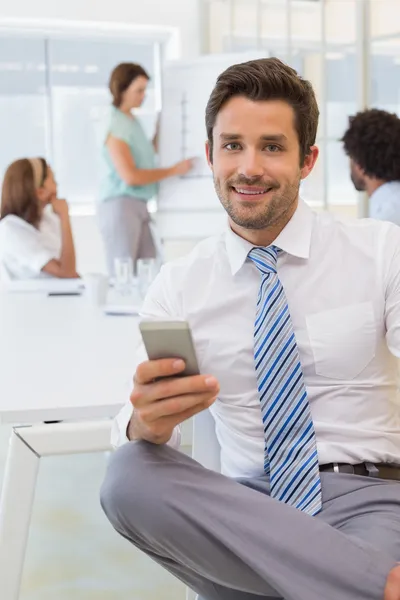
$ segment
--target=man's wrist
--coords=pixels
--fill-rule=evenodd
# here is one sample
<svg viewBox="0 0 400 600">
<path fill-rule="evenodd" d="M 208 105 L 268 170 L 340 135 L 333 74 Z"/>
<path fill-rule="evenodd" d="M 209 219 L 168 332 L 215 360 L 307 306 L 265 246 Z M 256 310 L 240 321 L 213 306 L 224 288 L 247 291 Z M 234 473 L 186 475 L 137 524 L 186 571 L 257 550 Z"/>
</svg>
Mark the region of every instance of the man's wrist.
<svg viewBox="0 0 400 600">
<path fill-rule="evenodd" d="M 137 424 L 135 418 L 134 413 L 133 413 L 127 427 L 126 434 L 129 441 L 136 441 L 141 439 L 141 437 L 139 434 Z"/>
<path fill-rule="evenodd" d="M 168 443 L 172 436 L 173 431 L 170 435 L 157 436 L 150 433 L 150 431 L 148 435 L 143 435 L 143 433 L 135 418 L 135 414 L 133 413 L 127 427 L 126 434 L 129 441 L 138 441 L 142 440 L 158 445 L 162 445 Z"/>
</svg>

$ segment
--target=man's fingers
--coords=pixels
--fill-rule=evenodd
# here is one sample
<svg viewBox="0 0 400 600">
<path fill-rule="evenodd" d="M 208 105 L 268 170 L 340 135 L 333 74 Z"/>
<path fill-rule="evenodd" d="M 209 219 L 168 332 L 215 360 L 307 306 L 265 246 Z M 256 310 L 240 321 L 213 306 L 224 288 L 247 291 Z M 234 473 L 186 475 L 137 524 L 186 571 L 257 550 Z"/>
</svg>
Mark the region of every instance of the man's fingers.
<svg viewBox="0 0 400 600">
<path fill-rule="evenodd" d="M 214 397 L 209 399 L 207 406 L 203 406 L 198 404 L 176 415 L 165 417 L 160 421 L 164 421 L 164 426 L 172 429 L 199 413 L 205 410 L 215 402 L 216 397 Z"/>
<path fill-rule="evenodd" d="M 131 396 L 131 400 L 138 429 L 144 432 L 143 439 L 167 439 L 170 432 L 174 427 L 210 406 L 215 400 L 219 392 L 219 381 L 210 375 L 199 375 L 184 377 L 177 376 L 185 369 L 185 362 L 179 359 L 163 359 L 155 361 L 147 361 L 138 366 L 135 376 L 135 385 Z"/>
<path fill-rule="evenodd" d="M 157 382 L 150 386 L 149 393 L 149 402 L 156 400 L 162 399 L 162 400 L 181 396 L 205 393 L 218 393 L 219 389 L 218 381 L 213 377 L 205 375 L 194 375 L 196 376 L 172 378 Z"/>
<path fill-rule="evenodd" d="M 167 359 L 163 359 L 152 361 L 147 361 L 142 363 L 137 367 L 134 382 L 140 385 L 144 385 L 152 382 L 157 378 L 173 376 L 183 371 L 185 367 L 184 361 L 180 359 L 169 358 Z"/>
<path fill-rule="evenodd" d="M 180 395 L 143 406 L 139 410 L 140 418 L 145 422 L 150 423 L 169 416 L 178 415 L 198 405 L 202 409 L 206 408 L 215 396 L 215 394 L 210 394 L 210 392 L 203 392 L 203 393 Z"/>
<path fill-rule="evenodd" d="M 207 393 L 216 395 L 219 391 L 219 383 L 214 377 L 207 375 L 197 375 L 188 377 L 172 377 L 146 385 L 137 385 L 133 391 L 131 397 L 131 402 L 136 409 L 141 406 L 153 404 L 171 398 L 202 393 Z"/>
</svg>

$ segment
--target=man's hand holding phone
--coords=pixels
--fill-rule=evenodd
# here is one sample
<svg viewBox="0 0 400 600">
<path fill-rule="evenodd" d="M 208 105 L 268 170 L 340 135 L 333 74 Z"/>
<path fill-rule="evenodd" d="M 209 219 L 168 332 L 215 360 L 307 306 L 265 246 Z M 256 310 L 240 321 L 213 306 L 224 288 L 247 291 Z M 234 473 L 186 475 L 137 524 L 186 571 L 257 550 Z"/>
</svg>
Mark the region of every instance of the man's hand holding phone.
<svg viewBox="0 0 400 600">
<path fill-rule="evenodd" d="M 134 410 L 128 429 L 128 439 L 133 440 L 142 439 L 157 444 L 163 444 L 168 442 L 172 435 L 174 428 L 179 424 L 212 405 L 218 396 L 219 390 L 219 382 L 210 375 L 179 376 L 185 369 L 185 362 L 180 359 L 163 358 L 156 360 L 151 360 L 144 362 L 138 366 L 134 380 L 134 389 L 130 397 Z"/>
</svg>

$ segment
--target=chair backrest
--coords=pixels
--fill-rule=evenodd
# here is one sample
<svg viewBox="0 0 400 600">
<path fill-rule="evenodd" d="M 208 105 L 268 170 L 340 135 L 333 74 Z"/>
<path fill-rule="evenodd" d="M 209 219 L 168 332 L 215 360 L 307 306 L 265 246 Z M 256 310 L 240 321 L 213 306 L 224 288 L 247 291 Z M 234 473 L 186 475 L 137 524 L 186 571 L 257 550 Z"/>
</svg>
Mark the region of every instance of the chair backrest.
<svg viewBox="0 0 400 600">
<path fill-rule="evenodd" d="M 221 468 L 221 461 L 220 457 L 221 451 L 216 435 L 215 428 L 215 422 L 213 417 L 209 410 L 205 410 L 196 415 L 193 420 L 193 434 L 192 457 L 206 468 L 219 472 Z"/>
</svg>

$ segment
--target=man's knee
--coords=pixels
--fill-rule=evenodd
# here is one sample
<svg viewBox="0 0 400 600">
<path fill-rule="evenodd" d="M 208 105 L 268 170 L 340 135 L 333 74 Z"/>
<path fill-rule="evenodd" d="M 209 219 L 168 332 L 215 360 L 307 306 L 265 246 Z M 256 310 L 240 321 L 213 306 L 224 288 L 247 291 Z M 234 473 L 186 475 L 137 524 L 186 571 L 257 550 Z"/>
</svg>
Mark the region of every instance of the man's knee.
<svg viewBox="0 0 400 600">
<path fill-rule="evenodd" d="M 125 445 L 120 448 L 112 455 L 100 493 L 100 500 L 103 510 L 114 527 L 119 531 L 132 526 L 135 522 L 144 523 L 149 520 L 149 516 L 155 508 L 154 504 L 159 496 L 160 475 L 155 468 L 159 456 L 163 454 L 163 449 L 144 442 L 133 442 Z"/>
</svg>

